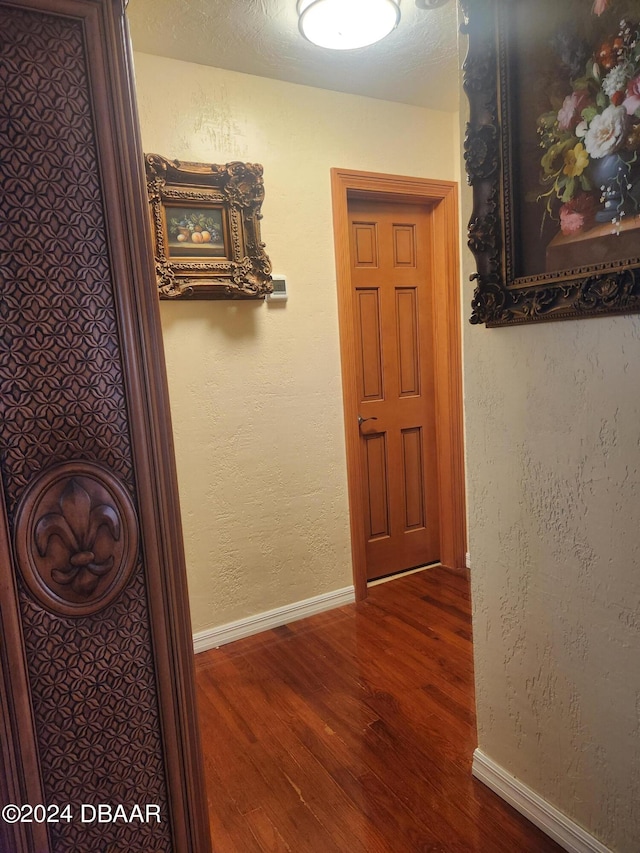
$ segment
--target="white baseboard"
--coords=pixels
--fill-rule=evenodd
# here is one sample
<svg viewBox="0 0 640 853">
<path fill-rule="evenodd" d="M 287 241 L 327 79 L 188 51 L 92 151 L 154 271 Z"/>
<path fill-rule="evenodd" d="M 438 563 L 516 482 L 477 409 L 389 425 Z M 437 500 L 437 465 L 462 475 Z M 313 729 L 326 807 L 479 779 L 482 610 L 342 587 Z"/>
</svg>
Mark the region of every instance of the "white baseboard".
<svg viewBox="0 0 640 853">
<path fill-rule="evenodd" d="M 481 781 L 558 843 L 562 848 L 570 853 L 612 853 L 608 848 L 553 806 L 483 753 L 479 748 L 474 751 L 472 774 Z"/>
<path fill-rule="evenodd" d="M 351 586 L 300 601 L 295 603 L 197 633 L 193 635 L 194 650 L 196 654 L 257 633 L 287 624 L 294 621 L 331 609 L 355 602 L 355 588 Z"/>
</svg>

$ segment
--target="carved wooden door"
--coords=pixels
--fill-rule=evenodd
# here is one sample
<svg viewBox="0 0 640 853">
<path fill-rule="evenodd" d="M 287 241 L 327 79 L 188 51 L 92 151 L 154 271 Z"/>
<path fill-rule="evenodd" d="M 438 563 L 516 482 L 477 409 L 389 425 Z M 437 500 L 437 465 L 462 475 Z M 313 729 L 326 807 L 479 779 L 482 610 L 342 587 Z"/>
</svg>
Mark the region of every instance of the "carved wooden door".
<svg viewBox="0 0 640 853">
<path fill-rule="evenodd" d="M 0 793 L 4 810 L 0 819 L 0 850 L 15 853 L 199 853 L 210 849 L 194 702 L 192 652 L 180 528 L 156 294 L 125 28 L 122 0 L 0 0 L 0 558 Z"/>
<path fill-rule="evenodd" d="M 423 205 L 350 199 L 349 204 L 351 267 L 358 403 L 361 440 L 361 474 L 366 542 L 367 576 L 369 580 L 436 561 L 440 557 L 433 351 L 431 230 L 429 209 Z"/>
</svg>

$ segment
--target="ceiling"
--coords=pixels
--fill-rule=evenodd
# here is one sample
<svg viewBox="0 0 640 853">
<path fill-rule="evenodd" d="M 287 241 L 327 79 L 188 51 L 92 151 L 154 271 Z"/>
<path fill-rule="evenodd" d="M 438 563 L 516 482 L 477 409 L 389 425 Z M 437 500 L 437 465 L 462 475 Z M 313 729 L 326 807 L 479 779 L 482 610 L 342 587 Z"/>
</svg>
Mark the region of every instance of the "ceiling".
<svg viewBox="0 0 640 853">
<path fill-rule="evenodd" d="M 384 40 L 373 46 L 349 51 L 332 51 L 314 46 L 300 35 L 297 24 L 296 0 L 129 0 L 128 13 L 134 50 L 285 81 L 447 111 L 458 110 L 458 78 L 456 2 L 452 0 L 440 9 L 425 10 L 417 9 L 413 0 L 401 0 L 402 18 L 398 28 Z"/>
</svg>

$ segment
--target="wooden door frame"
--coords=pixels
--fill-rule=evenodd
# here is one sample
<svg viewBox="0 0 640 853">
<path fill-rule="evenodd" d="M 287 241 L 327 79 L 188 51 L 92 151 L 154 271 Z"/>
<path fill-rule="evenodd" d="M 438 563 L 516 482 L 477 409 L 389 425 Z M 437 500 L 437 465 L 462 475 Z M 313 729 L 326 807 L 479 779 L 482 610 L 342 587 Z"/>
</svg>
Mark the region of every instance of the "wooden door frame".
<svg viewBox="0 0 640 853">
<path fill-rule="evenodd" d="M 367 596 L 365 533 L 362 513 L 353 510 L 363 506 L 363 486 L 360 469 L 356 462 L 360 453 L 360 436 L 357 421 L 358 410 L 353 302 L 350 289 L 351 277 L 348 200 L 357 198 L 377 201 L 427 204 L 433 208 L 433 264 L 438 273 L 434 290 L 434 335 L 436 434 L 438 453 L 441 564 L 451 569 L 465 566 L 466 537 L 463 431 L 462 365 L 460 311 L 458 185 L 454 182 L 416 178 L 334 168 L 331 172 L 333 215 L 337 282 L 348 486 L 354 582 L 357 600 L 361 600 Z"/>
</svg>

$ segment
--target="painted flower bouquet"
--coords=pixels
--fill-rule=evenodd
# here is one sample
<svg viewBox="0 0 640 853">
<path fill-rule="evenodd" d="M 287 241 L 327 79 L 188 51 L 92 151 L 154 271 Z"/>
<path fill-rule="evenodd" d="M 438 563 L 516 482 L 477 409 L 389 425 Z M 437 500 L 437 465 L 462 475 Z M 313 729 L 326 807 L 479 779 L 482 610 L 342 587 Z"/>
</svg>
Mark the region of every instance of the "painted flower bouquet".
<svg viewBox="0 0 640 853">
<path fill-rule="evenodd" d="M 552 48 L 563 69 L 569 73 L 570 92 L 549 111 L 539 116 L 536 126 L 542 151 L 540 180 L 544 191 L 535 194 L 536 200 L 544 203 L 543 228 L 547 217 L 559 221 L 561 232 L 570 236 L 600 223 L 611 223 L 613 231 L 619 233 L 624 217 L 640 215 L 640 24 L 623 17 L 603 40 L 598 38 L 595 48 L 573 32 L 557 32 Z M 611 16 L 612 0 L 595 0 L 591 14 L 598 17 L 606 13 Z"/>
</svg>

